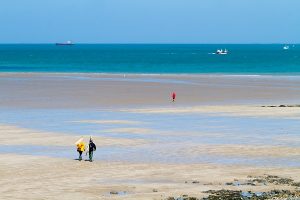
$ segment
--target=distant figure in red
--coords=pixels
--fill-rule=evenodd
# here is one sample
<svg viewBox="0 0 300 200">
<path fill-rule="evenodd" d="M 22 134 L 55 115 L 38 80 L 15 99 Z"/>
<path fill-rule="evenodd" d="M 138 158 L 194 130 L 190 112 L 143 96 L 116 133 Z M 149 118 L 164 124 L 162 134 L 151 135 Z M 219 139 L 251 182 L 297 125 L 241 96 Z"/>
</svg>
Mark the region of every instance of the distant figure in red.
<svg viewBox="0 0 300 200">
<path fill-rule="evenodd" d="M 172 101 L 174 102 L 176 98 L 176 93 L 174 91 L 172 94 Z"/>
</svg>

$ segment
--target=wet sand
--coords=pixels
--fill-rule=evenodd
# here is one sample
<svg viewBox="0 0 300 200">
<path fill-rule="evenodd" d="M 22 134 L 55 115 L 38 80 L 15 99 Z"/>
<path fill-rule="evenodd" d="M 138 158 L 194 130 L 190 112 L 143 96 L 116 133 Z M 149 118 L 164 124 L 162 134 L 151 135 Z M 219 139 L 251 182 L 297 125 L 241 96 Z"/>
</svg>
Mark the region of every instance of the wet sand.
<svg viewBox="0 0 300 200">
<path fill-rule="evenodd" d="M 2 125 L 0 123 L 0 133 L 1 131 L 0 140 L 2 145 L 28 145 L 51 146 L 61 146 L 74 147 L 74 141 L 77 141 L 82 136 L 59 133 L 44 132 L 30 129 L 22 128 L 14 126 Z M 100 146 L 132 146 L 139 145 L 145 143 L 145 141 L 141 139 L 136 139 L 116 138 L 96 136 L 92 136 L 94 141 Z M 86 143 L 90 136 L 84 136 Z"/>
<path fill-rule="evenodd" d="M 264 185 L 229 185 L 228 182 L 239 181 L 246 181 L 249 176 L 275 175 L 300 181 L 300 137 L 297 133 L 300 107 L 260 107 L 264 105 L 299 104 L 300 98 L 300 77 L 244 76 L 200 75 L 187 76 L 183 75 L 125 75 L 75 74 L 11 74 L 0 74 L 0 128 L 1 156 L 2 160 L 0 164 L 1 183 L 0 193 L 2 199 L 165 199 L 170 196 L 177 197 L 185 194 L 200 198 L 208 195 L 203 191 L 225 189 L 260 192 L 269 191 L 273 189 L 283 189 L 296 190 L 295 186 L 270 184 Z M 87 140 L 91 133 L 98 147 L 95 162 L 77 161 L 73 143 L 82 135 Z M 170 102 L 171 91 L 176 91 L 178 99 L 175 103 Z M 60 152 L 48 154 L 46 148 L 65 152 L 64 156 L 58 156 Z M 65 126 L 79 128 L 64 130 Z M 35 147 L 42 151 L 35 155 Z M 131 149 L 127 155 L 121 151 Z M 120 148 L 110 157 L 110 152 Z M 84 115 L 77 117 L 79 111 Z M 67 113 L 62 117 L 59 112 Z M 109 154 L 105 159 L 103 154 Z M 231 158 L 230 162 L 223 161 Z M 117 160 L 123 156 L 127 158 Z M 103 113 L 98 115 L 93 112 Z"/>
<path fill-rule="evenodd" d="M 129 112 L 137 113 L 154 114 L 190 114 L 192 113 L 197 114 L 201 114 L 201 113 L 213 115 L 216 114 L 223 116 L 249 117 L 275 118 L 290 119 L 300 119 L 300 107 L 264 107 L 257 105 L 253 105 L 222 105 L 212 106 L 208 105 L 196 106 L 188 106 L 166 107 L 156 107 L 148 108 L 126 109 L 122 109 L 122 111 Z"/>
<path fill-rule="evenodd" d="M 295 103 L 300 97 L 300 77 L 252 76 L 194 75 L 128 75 L 112 75 L 90 74 L 23 74 L 5 73 L 0 75 L 0 107 L 39 108 L 98 108 L 152 106 L 166 106 L 170 105 L 170 95 L 174 90 L 177 94 L 177 98 L 176 105 L 203 105 L 211 104 L 215 105 L 226 104 L 262 104 L 275 103 L 282 104 Z"/>
</svg>

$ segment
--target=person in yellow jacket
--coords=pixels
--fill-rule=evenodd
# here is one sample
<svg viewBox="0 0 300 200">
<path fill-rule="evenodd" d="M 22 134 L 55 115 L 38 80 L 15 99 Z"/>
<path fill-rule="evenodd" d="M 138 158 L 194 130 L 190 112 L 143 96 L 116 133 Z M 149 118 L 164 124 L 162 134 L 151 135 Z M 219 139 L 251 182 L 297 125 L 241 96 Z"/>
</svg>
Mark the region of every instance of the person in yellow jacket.
<svg viewBox="0 0 300 200">
<path fill-rule="evenodd" d="M 79 157 L 78 160 L 81 161 L 82 159 L 82 154 L 85 150 L 85 144 L 83 140 L 83 138 L 79 138 L 81 139 L 79 140 L 75 143 L 77 147 L 77 152 L 79 153 Z"/>
</svg>

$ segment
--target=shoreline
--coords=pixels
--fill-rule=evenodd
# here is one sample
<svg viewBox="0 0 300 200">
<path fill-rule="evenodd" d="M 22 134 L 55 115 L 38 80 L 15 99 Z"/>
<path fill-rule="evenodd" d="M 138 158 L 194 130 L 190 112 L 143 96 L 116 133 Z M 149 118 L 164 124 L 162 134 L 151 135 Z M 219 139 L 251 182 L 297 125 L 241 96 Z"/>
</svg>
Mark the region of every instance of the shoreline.
<svg viewBox="0 0 300 200">
<path fill-rule="evenodd" d="M 10 75 L 84 75 L 111 76 L 139 76 L 143 77 L 148 76 L 153 77 L 151 76 L 166 77 L 219 77 L 259 77 L 266 78 L 277 77 L 275 78 L 291 77 L 300 78 L 300 72 L 298 73 L 293 72 L 291 73 L 141 73 L 119 72 L 54 72 L 48 71 L 42 72 L 44 71 L 29 72 L 31 71 L 25 72 L 18 72 L 8 71 L 6 72 L 0 71 L 0 78 L 1 76 Z"/>
</svg>

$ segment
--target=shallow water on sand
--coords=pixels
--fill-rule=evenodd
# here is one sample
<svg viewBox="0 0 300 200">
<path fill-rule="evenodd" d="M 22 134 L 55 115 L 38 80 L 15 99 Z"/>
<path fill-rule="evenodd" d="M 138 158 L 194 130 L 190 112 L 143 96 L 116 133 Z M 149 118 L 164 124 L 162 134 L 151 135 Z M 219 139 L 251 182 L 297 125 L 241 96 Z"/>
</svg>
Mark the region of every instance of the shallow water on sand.
<svg viewBox="0 0 300 200">
<path fill-rule="evenodd" d="M 300 161 L 299 157 L 295 156 L 286 158 L 272 158 L 256 157 L 258 158 L 239 156 L 231 156 L 209 155 L 184 156 L 177 155 L 171 152 L 176 146 L 163 147 L 155 145 L 150 146 L 134 147 L 98 147 L 98 150 L 94 154 L 94 160 L 111 161 L 119 161 L 141 163 L 150 163 L 183 164 L 183 163 L 190 164 L 206 163 L 217 164 L 225 164 L 229 165 L 234 164 L 248 165 L 263 166 L 298 167 L 300 167 L 299 161 Z M 75 151 L 73 147 L 48 146 L 26 145 L 12 145 L 6 146 L 0 146 L 1 153 L 15 153 L 25 155 L 47 156 L 61 158 L 68 158 L 77 160 L 78 156 L 77 152 Z M 171 153 L 161 154 L 161 147 L 170 152 Z M 83 154 L 83 160 L 88 162 L 88 155 Z"/>
<path fill-rule="evenodd" d="M 296 155 L 285 157 L 266 157 L 258 155 L 249 157 L 241 154 L 227 155 L 198 153 L 189 154 L 181 153 L 186 149 L 197 147 L 203 145 L 248 145 L 252 146 L 261 145 L 293 147 L 299 147 L 299 140 L 277 140 L 274 138 L 292 136 L 298 137 L 300 126 L 299 121 L 295 119 L 269 118 L 241 117 L 200 114 L 150 114 L 132 113 L 109 110 L 67 110 L 26 109 L 22 110 L 18 109 L 2 109 L 0 113 L 0 124 L 5 124 L 14 125 L 19 127 L 55 133 L 61 133 L 82 136 L 99 136 L 119 138 L 140 139 L 147 140 L 146 144 L 131 146 L 109 146 L 101 147 L 100 145 L 95 153 L 95 159 L 100 160 L 142 162 L 183 163 L 205 163 L 228 164 L 236 164 L 277 166 L 300 166 L 300 156 Z M 14 153 L 40 155 L 69 158 L 72 159 L 77 157 L 77 153 L 74 147 L 17 145 L 13 146 L 4 146 L 0 147 L 0 151 L 4 153 Z M 125 123 L 117 123 L 121 121 Z"/>
</svg>

